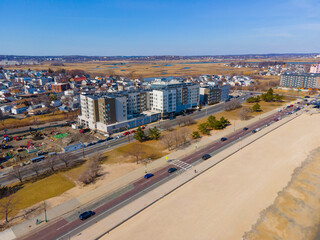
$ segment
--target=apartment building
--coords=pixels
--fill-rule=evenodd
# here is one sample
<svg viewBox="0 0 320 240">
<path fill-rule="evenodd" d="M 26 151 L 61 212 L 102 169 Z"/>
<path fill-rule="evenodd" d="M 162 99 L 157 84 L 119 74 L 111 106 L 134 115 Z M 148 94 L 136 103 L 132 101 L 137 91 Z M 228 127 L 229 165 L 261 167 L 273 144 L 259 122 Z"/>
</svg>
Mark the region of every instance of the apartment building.
<svg viewBox="0 0 320 240">
<path fill-rule="evenodd" d="M 81 111 L 81 115 L 78 116 L 78 120 L 80 125 L 88 127 L 91 129 L 97 129 L 104 130 L 105 125 L 109 125 L 114 123 L 123 121 L 127 120 L 127 100 L 125 96 L 121 97 L 107 96 L 108 95 L 102 96 L 80 95 Z"/>
<path fill-rule="evenodd" d="M 91 129 L 99 130 L 104 132 L 113 133 L 136 127 L 156 121 L 160 118 L 160 114 L 156 112 L 143 112 L 147 110 L 147 100 L 148 92 L 135 92 L 129 93 L 125 93 L 118 93 L 114 95 L 107 94 L 93 95 L 81 95 L 80 99 L 81 103 L 81 115 L 78 116 L 78 123 L 83 126 L 87 127 Z"/>
<path fill-rule="evenodd" d="M 152 95 L 150 93 L 150 106 L 153 111 L 159 111 L 163 118 L 170 117 L 170 116 L 183 111 L 197 107 L 199 103 L 200 99 L 199 94 L 199 90 L 200 86 L 198 84 L 190 82 L 184 82 L 176 80 L 169 81 L 156 81 L 151 84 Z"/>
<path fill-rule="evenodd" d="M 221 89 L 217 86 L 206 86 L 204 87 L 200 87 L 199 92 L 200 90 L 200 103 L 205 105 L 208 104 L 210 105 L 213 104 L 217 103 L 221 101 Z"/>
<path fill-rule="evenodd" d="M 320 63 L 316 64 L 312 64 L 310 68 L 310 73 L 318 73 L 316 74 L 320 73 Z"/>
<path fill-rule="evenodd" d="M 211 86 L 206 86 L 200 87 L 200 100 L 201 104 L 212 104 L 217 103 L 221 101 L 227 101 L 225 100 L 229 99 L 229 95 L 230 85 L 226 84 L 220 86 L 219 85 Z"/>
<path fill-rule="evenodd" d="M 281 74 L 280 82 L 280 86 L 283 87 L 299 88 L 306 89 L 320 89 L 320 74 L 310 73 L 283 73 L 285 74 Z"/>
<path fill-rule="evenodd" d="M 176 81 L 165 82 L 167 83 L 162 82 L 151 84 L 151 89 L 127 92 L 107 93 L 93 96 L 89 95 L 81 95 L 81 114 L 78 118 L 79 124 L 90 128 L 112 133 L 135 127 L 155 121 L 157 121 L 160 117 L 165 118 L 185 110 L 197 107 L 199 103 L 199 85 L 194 83 L 187 83 Z"/>
</svg>

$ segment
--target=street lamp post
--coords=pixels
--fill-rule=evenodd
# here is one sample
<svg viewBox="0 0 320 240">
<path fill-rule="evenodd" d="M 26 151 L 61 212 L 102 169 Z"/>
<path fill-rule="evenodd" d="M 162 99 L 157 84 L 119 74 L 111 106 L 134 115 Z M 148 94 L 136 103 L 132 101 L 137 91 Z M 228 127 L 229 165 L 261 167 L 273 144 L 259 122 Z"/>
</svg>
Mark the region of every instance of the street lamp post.
<svg viewBox="0 0 320 240">
<path fill-rule="evenodd" d="M 45 218 L 45 222 L 47 222 L 47 218 L 46 207 L 45 200 L 44 202 L 44 206 Z"/>
</svg>

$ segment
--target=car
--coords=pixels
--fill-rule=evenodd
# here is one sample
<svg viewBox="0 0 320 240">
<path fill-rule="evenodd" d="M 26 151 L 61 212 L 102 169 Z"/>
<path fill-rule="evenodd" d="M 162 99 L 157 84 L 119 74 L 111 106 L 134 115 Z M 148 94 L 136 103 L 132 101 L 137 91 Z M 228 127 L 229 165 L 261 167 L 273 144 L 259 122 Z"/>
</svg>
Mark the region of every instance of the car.
<svg viewBox="0 0 320 240">
<path fill-rule="evenodd" d="M 275 117 L 274 121 L 278 121 L 280 119 L 276 118 Z"/>
<path fill-rule="evenodd" d="M 129 133 L 135 133 L 136 131 L 137 130 L 133 130 Z"/>
<path fill-rule="evenodd" d="M 244 131 L 248 130 L 248 127 L 244 127 L 243 129 Z"/>
<path fill-rule="evenodd" d="M 123 136 L 126 136 L 130 134 L 130 132 L 128 131 L 124 133 L 123 132 Z"/>
<path fill-rule="evenodd" d="M 271 123 L 267 123 L 266 126 L 269 126 L 270 124 Z"/>
<path fill-rule="evenodd" d="M 227 139 L 228 138 L 225 137 L 221 138 L 221 141 L 226 141 Z"/>
<path fill-rule="evenodd" d="M 38 151 L 37 156 L 42 156 L 48 154 L 48 152 L 39 152 Z"/>
<path fill-rule="evenodd" d="M 148 179 L 154 176 L 155 175 L 151 173 L 147 173 L 144 177 L 146 179 Z"/>
<path fill-rule="evenodd" d="M 252 133 L 256 133 L 257 131 L 256 130 L 252 130 Z"/>
<path fill-rule="evenodd" d="M 141 129 L 144 130 L 145 128 L 145 126 L 142 126 Z"/>
<path fill-rule="evenodd" d="M 84 220 L 96 214 L 94 213 L 96 212 L 91 211 L 88 211 L 84 212 L 79 215 L 79 219 L 82 220 Z"/>
<path fill-rule="evenodd" d="M 175 168 L 169 168 L 168 171 L 168 173 L 172 173 L 178 170 Z"/>
<path fill-rule="evenodd" d="M 203 160 L 207 160 L 207 159 L 211 158 L 211 155 L 207 154 L 203 155 L 202 158 Z"/>
<path fill-rule="evenodd" d="M 18 136 L 13 137 L 13 139 L 17 141 L 23 140 L 22 139 L 22 138 Z"/>
<path fill-rule="evenodd" d="M 112 140 L 113 138 L 114 137 L 110 137 L 106 138 L 106 141 Z M 120 136 L 120 135 L 119 134 L 119 136 Z"/>
<path fill-rule="evenodd" d="M 96 142 L 99 143 L 106 141 L 105 140 L 100 139 Z"/>
</svg>

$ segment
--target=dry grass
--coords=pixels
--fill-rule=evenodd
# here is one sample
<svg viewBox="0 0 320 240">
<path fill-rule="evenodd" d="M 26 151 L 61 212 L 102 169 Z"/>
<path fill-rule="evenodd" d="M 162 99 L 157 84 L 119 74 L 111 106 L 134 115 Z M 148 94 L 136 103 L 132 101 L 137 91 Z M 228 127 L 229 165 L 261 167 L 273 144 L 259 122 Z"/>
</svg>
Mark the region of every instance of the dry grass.
<svg viewBox="0 0 320 240">
<path fill-rule="evenodd" d="M 21 66 L 7 67 L 7 69 L 23 69 L 46 70 L 50 68 L 54 70 L 62 69 L 63 68 L 67 70 L 80 69 L 92 74 L 99 75 L 107 75 L 112 72 L 123 77 L 129 75 L 135 77 L 154 77 L 177 76 L 194 76 L 204 74 L 219 74 L 224 75 L 229 74 L 233 74 L 255 73 L 255 70 L 248 68 L 238 68 L 226 67 L 224 63 L 212 63 L 190 64 L 189 61 L 170 61 L 138 62 L 121 62 L 126 64 L 120 65 L 113 65 L 111 64 L 121 63 L 118 61 L 113 62 L 103 61 L 95 62 L 73 63 L 64 63 L 65 66 L 50 66 L 50 63 L 43 63 L 42 65 L 26 66 Z M 197 62 L 196 60 L 191 62 Z"/>
<path fill-rule="evenodd" d="M 0 130 L 2 130 L 5 128 L 14 128 L 28 126 L 33 125 L 35 124 L 35 120 L 36 118 L 37 124 L 42 124 L 57 121 L 67 120 L 76 116 L 76 113 L 70 113 L 67 115 L 64 111 L 60 111 L 58 112 L 46 114 L 23 118 L 24 119 L 13 119 L 15 118 L 5 119 L 2 123 L 1 121 Z"/>
<path fill-rule="evenodd" d="M 16 201 L 15 210 L 10 214 L 10 218 L 14 216 L 21 210 L 29 207 L 35 204 L 50 198 L 61 195 L 61 194 L 69 189 L 73 188 L 76 185 L 61 174 L 59 173 L 50 176 L 46 178 L 33 183 L 26 183 L 23 188 L 12 195 Z M 0 215 L 0 219 L 4 219 L 4 216 Z M 5 200 L 1 199 L 0 202 Z"/>
<path fill-rule="evenodd" d="M 144 154 L 141 158 L 149 158 L 149 156 L 152 160 L 160 158 L 168 154 L 165 150 L 165 148 L 161 143 L 160 141 L 153 140 L 151 141 L 147 141 L 142 143 L 132 142 L 123 146 L 114 149 L 103 154 L 104 158 L 104 163 L 107 164 L 121 163 L 136 162 L 135 158 L 128 153 L 129 149 L 133 147 L 137 144 L 141 144 L 143 146 L 143 150 Z"/>
<path fill-rule="evenodd" d="M 278 94 L 284 95 L 288 95 L 294 97 L 303 97 L 308 96 L 310 95 L 308 91 L 300 91 L 288 90 L 278 89 L 274 89 L 274 92 Z"/>
</svg>

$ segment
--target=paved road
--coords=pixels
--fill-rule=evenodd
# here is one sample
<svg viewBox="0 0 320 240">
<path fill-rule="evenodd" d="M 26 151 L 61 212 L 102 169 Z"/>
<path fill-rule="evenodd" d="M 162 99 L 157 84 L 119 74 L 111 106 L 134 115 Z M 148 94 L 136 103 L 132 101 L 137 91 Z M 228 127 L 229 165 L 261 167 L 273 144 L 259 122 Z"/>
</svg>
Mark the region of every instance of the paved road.
<svg viewBox="0 0 320 240">
<path fill-rule="evenodd" d="M 71 152 L 73 161 L 77 161 L 83 157 L 88 155 L 102 151 L 109 150 L 118 147 L 118 146 L 126 144 L 131 141 L 135 141 L 132 136 L 126 137 L 96 144 L 89 147 Z M 194 120 L 198 119 L 220 112 L 224 110 L 224 103 L 219 103 L 219 104 L 207 107 L 201 111 L 197 111 L 190 115 Z M 3 176 L 0 175 L 0 184 L 3 186 L 15 183 L 17 183 L 19 180 L 12 175 L 8 174 Z M 172 127 L 179 126 L 178 120 L 179 121 L 180 116 L 175 119 L 163 121 L 149 124 L 148 128 L 156 126 L 161 128 L 163 131 L 162 127 L 164 124 L 169 122 Z M 32 170 L 32 166 L 30 165 L 28 166 L 24 166 L 22 170 L 23 172 L 23 176 L 26 178 L 33 176 L 35 176 L 35 172 Z M 44 160 L 40 163 L 42 167 L 41 173 L 50 170 L 50 167 L 47 166 L 49 161 Z M 251 94 L 246 94 L 238 98 L 240 102 L 244 102 Z M 56 167 L 63 167 L 64 163 L 60 162 L 56 164 Z"/>
<path fill-rule="evenodd" d="M 59 218 L 54 222 L 44 226 L 44 228 L 35 230 L 26 236 L 19 239 L 30 240 L 36 239 L 38 240 L 61 239 L 66 239 L 79 233 L 86 228 L 125 205 L 144 194 L 176 176 L 177 172 L 173 174 L 168 173 L 168 168 L 177 166 L 171 164 L 167 167 L 165 167 L 155 172 L 153 177 L 147 180 L 142 178 L 132 183 L 125 191 L 120 194 L 117 194 L 108 200 L 101 203 L 101 205 L 89 209 L 96 212 L 96 215 L 87 220 L 82 222 L 77 218 L 79 213 L 75 213 L 71 218 Z M 259 128 L 267 127 L 267 123 L 272 123 L 277 118 L 286 116 L 287 111 L 292 111 L 292 107 L 288 110 L 276 113 L 268 117 L 262 119 L 248 126 L 249 130 L 238 130 L 229 135 L 225 136 L 228 140 L 224 141 L 216 141 L 204 148 L 179 160 L 187 164 L 194 165 L 198 162 L 202 162 L 201 157 L 205 154 L 212 154 L 212 155 L 225 148 L 252 134 L 252 130 Z"/>
</svg>

